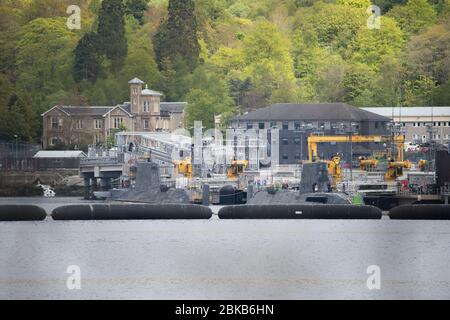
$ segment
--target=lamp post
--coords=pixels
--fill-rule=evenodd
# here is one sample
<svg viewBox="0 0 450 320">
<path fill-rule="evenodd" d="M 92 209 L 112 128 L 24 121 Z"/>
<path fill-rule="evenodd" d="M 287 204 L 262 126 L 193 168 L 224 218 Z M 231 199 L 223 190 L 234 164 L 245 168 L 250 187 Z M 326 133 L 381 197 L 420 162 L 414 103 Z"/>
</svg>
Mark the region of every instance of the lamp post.
<svg viewBox="0 0 450 320">
<path fill-rule="evenodd" d="M 18 155 L 18 135 L 16 134 L 14 135 L 15 141 L 15 157 L 17 161 Z"/>
<path fill-rule="evenodd" d="M 349 132 L 348 130 L 349 135 L 350 147 L 350 181 L 353 186 L 353 144 L 352 137 L 355 131 L 355 126 L 356 128 L 357 124 L 351 122 L 350 125 Z"/>
</svg>

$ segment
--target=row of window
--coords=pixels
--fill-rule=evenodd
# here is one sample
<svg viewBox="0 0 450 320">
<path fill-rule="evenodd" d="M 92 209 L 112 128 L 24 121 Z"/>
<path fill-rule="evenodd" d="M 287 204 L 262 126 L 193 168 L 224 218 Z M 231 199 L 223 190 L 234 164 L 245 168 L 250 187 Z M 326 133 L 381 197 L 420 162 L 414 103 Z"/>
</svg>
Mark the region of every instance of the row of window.
<svg viewBox="0 0 450 320">
<path fill-rule="evenodd" d="M 301 142 L 301 138 L 299 137 L 295 137 L 292 139 L 294 144 L 300 144 Z M 289 138 L 282 138 L 281 140 L 283 145 L 288 145 L 289 143 Z"/>
<path fill-rule="evenodd" d="M 422 139 L 423 141 L 427 140 L 428 136 L 426 135 L 419 136 L 418 134 L 414 134 L 413 137 L 414 140 L 417 140 Z M 434 134 L 433 137 L 436 141 L 437 140 L 441 139 L 441 134 Z M 450 140 L 450 134 L 447 134 L 443 135 L 443 138 L 447 140 Z"/>
<path fill-rule="evenodd" d="M 439 121 L 437 122 L 433 122 L 433 126 L 436 127 L 450 127 L 450 122 L 443 122 Z M 428 126 L 426 125 L 431 123 L 424 122 L 413 122 L 412 125 L 414 127 L 423 127 Z M 402 123 L 402 126 L 406 126 L 406 123 Z"/>
<path fill-rule="evenodd" d="M 146 112 L 150 112 L 150 107 L 151 103 L 148 101 L 144 101 L 143 107 L 143 111 Z M 158 105 L 157 103 L 153 103 L 153 111 L 154 113 L 158 113 Z"/>
<path fill-rule="evenodd" d="M 50 123 L 50 127 L 53 129 L 61 129 L 63 126 L 63 119 L 61 118 L 52 117 Z M 124 122 L 124 118 L 122 117 L 115 117 L 111 119 L 112 121 L 112 126 L 114 129 L 118 129 Z M 102 129 L 103 127 L 103 120 L 101 119 L 94 119 L 93 123 L 94 129 Z M 84 124 L 83 119 L 76 119 L 75 122 L 75 127 L 78 131 L 79 130 L 84 128 Z"/>
<path fill-rule="evenodd" d="M 63 140 L 58 137 L 51 137 L 49 140 L 49 142 L 50 146 L 54 146 L 58 145 L 58 144 L 63 142 Z M 93 137 L 93 143 L 96 144 L 103 142 L 102 136 L 98 134 L 94 134 Z"/>
<path fill-rule="evenodd" d="M 281 121 L 281 128 L 278 127 L 278 123 L 275 121 L 270 121 L 269 123 L 263 122 L 257 122 L 259 123 L 251 122 L 246 122 L 246 130 L 253 129 L 261 129 L 259 130 L 268 129 L 277 129 L 288 130 L 293 127 L 293 129 L 299 131 L 306 130 L 319 129 L 323 130 L 340 129 L 344 129 L 350 126 L 347 124 L 335 122 L 308 122 L 294 121 L 290 126 L 289 121 Z M 359 129 L 359 124 L 355 123 L 351 125 L 355 129 Z M 381 123 L 375 122 L 374 126 L 377 128 L 381 127 Z M 242 128 L 241 123 L 238 127 Z"/>
<path fill-rule="evenodd" d="M 300 160 L 301 158 L 301 157 L 300 153 L 295 153 L 294 158 L 296 160 Z M 289 160 L 289 155 L 287 154 L 282 154 L 282 159 L 285 160 Z"/>
</svg>

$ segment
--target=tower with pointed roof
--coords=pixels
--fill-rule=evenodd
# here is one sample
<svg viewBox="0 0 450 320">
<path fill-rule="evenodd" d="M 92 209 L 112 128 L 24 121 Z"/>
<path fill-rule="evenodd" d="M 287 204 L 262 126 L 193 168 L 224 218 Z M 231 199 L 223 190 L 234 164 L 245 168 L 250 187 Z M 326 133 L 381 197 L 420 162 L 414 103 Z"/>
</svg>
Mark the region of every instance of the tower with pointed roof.
<svg viewBox="0 0 450 320">
<path fill-rule="evenodd" d="M 130 95 L 131 113 L 133 114 L 138 113 L 140 102 L 140 96 L 142 91 L 142 87 L 144 83 L 143 81 L 138 78 L 134 78 L 128 82 L 130 87 Z"/>
</svg>

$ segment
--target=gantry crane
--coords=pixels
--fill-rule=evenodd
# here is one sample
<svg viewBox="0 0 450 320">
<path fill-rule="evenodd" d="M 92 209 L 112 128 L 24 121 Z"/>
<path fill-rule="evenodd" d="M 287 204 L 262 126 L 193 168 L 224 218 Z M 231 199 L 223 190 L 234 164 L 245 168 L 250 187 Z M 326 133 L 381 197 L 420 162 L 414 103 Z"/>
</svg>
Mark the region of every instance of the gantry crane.
<svg viewBox="0 0 450 320">
<path fill-rule="evenodd" d="M 347 143 L 351 142 L 353 143 L 388 142 L 393 141 L 397 147 L 397 159 L 390 158 L 385 176 L 385 180 L 394 180 L 403 173 L 403 168 L 410 168 L 411 166 L 410 161 L 404 161 L 404 145 L 405 139 L 403 135 L 388 136 L 370 135 L 335 136 L 326 136 L 312 135 L 308 137 L 308 158 L 310 161 L 314 161 L 318 160 L 317 144 L 325 142 L 342 143 Z M 372 166 L 377 163 L 370 163 Z M 365 165 L 369 164 L 367 161 Z"/>
<path fill-rule="evenodd" d="M 314 161 L 318 159 L 317 144 L 326 142 L 343 143 L 348 143 L 350 142 L 354 143 L 377 142 L 388 142 L 393 141 L 397 146 L 397 162 L 403 162 L 404 154 L 404 145 L 405 139 L 403 135 L 389 136 L 370 135 L 334 136 L 326 136 L 312 135 L 308 137 L 308 157 L 310 161 Z"/>
</svg>

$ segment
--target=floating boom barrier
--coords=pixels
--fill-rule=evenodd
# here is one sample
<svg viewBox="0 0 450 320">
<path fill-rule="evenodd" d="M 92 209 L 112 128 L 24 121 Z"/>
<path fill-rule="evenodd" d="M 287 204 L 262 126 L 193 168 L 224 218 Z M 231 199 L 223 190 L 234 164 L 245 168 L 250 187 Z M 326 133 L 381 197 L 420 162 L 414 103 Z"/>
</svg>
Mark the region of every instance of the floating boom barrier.
<svg viewBox="0 0 450 320">
<path fill-rule="evenodd" d="M 45 220 L 47 216 L 46 211 L 42 208 L 38 206 L 32 205 L 0 205 L 0 221 L 40 221 Z"/>
<path fill-rule="evenodd" d="M 390 219 L 403 220 L 450 220 L 450 205 L 440 204 L 418 204 L 414 205 L 402 205 L 394 208 L 389 211 L 389 215 Z"/>
<path fill-rule="evenodd" d="M 344 205 L 338 204 L 334 205 L 321 204 L 317 205 L 309 204 L 278 204 L 274 205 L 237 205 L 224 207 L 219 210 L 219 219 L 381 219 L 382 215 L 382 211 L 374 206 L 362 205 Z"/>
<path fill-rule="evenodd" d="M 160 219 L 211 219 L 212 213 L 210 208 L 198 205 L 186 204 L 93 204 L 91 205 L 72 205 L 62 206 L 54 209 L 51 215 L 54 220 L 137 220 Z"/>
</svg>

